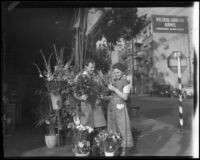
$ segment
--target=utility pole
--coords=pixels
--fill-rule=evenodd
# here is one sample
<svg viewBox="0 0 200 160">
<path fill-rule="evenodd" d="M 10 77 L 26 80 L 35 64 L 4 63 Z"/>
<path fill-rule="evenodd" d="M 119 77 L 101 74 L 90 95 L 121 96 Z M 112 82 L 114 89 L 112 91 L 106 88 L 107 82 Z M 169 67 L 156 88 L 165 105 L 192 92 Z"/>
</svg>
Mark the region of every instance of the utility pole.
<svg viewBox="0 0 200 160">
<path fill-rule="evenodd" d="M 131 63 L 131 71 L 132 85 L 131 83 L 132 87 L 132 95 L 135 91 L 135 87 L 134 80 L 134 48 L 133 37 L 131 41 L 132 45 L 132 50 Z"/>
</svg>

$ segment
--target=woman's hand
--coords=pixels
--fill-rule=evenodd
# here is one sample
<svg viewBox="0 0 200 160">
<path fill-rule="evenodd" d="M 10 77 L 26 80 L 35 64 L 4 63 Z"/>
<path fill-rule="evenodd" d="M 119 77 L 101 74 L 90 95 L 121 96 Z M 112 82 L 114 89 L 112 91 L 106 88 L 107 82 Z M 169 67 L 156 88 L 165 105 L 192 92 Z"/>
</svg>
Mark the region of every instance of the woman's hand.
<svg viewBox="0 0 200 160">
<path fill-rule="evenodd" d="M 80 99 L 81 100 L 85 101 L 86 99 L 87 101 L 88 95 L 85 94 L 81 96 Z"/>
<path fill-rule="evenodd" d="M 109 84 L 108 86 L 108 90 L 109 88 L 110 90 L 115 91 L 116 88 L 111 84 Z"/>
</svg>

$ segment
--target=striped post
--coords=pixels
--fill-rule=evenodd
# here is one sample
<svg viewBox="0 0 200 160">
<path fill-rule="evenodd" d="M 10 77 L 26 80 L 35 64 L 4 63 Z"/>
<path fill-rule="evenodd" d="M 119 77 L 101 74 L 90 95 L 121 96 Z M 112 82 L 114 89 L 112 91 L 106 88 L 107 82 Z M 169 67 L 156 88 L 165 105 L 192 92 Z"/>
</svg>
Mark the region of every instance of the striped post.
<svg viewBox="0 0 200 160">
<path fill-rule="evenodd" d="M 179 97 L 178 101 L 179 113 L 180 119 L 179 119 L 181 130 L 183 127 L 183 114 L 182 99 L 183 99 L 182 96 L 182 90 L 181 75 L 181 52 L 177 52 L 177 58 L 178 66 L 177 64 L 178 70 L 178 96 L 179 94 L 178 98 Z"/>
</svg>

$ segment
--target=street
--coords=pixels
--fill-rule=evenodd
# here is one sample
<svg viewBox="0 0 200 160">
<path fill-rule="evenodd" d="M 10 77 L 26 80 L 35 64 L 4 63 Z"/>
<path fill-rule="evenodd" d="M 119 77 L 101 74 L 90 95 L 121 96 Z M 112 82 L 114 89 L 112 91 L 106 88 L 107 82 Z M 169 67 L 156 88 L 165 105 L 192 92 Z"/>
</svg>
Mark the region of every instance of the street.
<svg viewBox="0 0 200 160">
<path fill-rule="evenodd" d="M 176 98 L 161 97 L 139 96 L 135 96 L 130 100 L 134 106 L 140 106 L 140 110 L 137 114 L 134 109 L 131 118 L 132 126 L 142 131 L 138 139 L 137 150 L 134 156 L 192 156 L 192 146 L 191 142 L 192 134 L 192 117 L 193 103 L 193 99 L 183 99 L 183 115 L 184 123 L 183 132 L 180 132 L 179 127 L 179 120 L 178 99 Z"/>
<path fill-rule="evenodd" d="M 137 114 L 134 109 L 130 114 L 130 116 L 132 127 L 136 128 L 142 131 L 138 138 L 138 142 L 136 146 L 136 150 L 129 154 L 128 156 L 192 156 L 192 146 L 191 142 L 192 134 L 192 117 L 193 99 L 184 99 L 183 102 L 184 128 L 184 132 L 180 134 L 178 125 L 179 123 L 178 102 L 176 98 L 164 98 L 160 97 L 140 96 L 134 96 L 132 99 L 132 106 L 140 106 L 140 110 Z M 74 156 L 74 153 L 72 151 L 72 145 L 63 145 L 59 147 L 53 148 L 46 148 L 44 140 L 44 132 L 42 128 L 35 128 L 29 125 L 23 125 L 18 127 L 15 133 L 7 139 L 4 140 L 4 153 L 6 157 L 27 156 L 33 157 L 36 156 L 44 157 L 42 156 Z"/>
</svg>

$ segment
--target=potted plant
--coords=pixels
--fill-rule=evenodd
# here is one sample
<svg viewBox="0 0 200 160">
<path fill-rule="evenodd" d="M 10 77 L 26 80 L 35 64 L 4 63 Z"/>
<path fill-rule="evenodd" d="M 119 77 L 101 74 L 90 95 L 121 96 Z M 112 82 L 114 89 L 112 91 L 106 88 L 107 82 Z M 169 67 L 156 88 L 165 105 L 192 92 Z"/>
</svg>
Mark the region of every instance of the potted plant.
<svg viewBox="0 0 200 160">
<path fill-rule="evenodd" d="M 95 142 L 98 147 L 105 153 L 105 156 L 114 156 L 116 150 L 121 146 L 122 142 L 122 135 L 121 137 L 120 133 L 115 133 L 117 132 L 103 130 L 103 131 L 100 132 L 95 138 Z"/>
<path fill-rule="evenodd" d="M 36 127 L 41 126 L 44 124 L 47 125 L 47 130 L 48 132 L 45 136 L 45 142 L 48 148 L 52 148 L 56 146 L 58 142 L 58 139 L 55 128 L 57 119 L 57 114 L 55 114 L 55 112 L 50 109 L 44 107 L 44 106 L 40 106 L 38 107 L 33 109 L 33 111 L 37 117 L 38 119 L 35 123 L 35 125 Z"/>
<path fill-rule="evenodd" d="M 52 106 L 54 110 L 57 110 L 61 108 L 62 106 L 62 94 L 64 93 L 66 94 L 71 92 L 71 89 L 73 85 L 74 73 L 70 65 L 72 61 L 73 57 L 73 53 L 69 61 L 64 65 L 63 55 L 64 51 L 64 48 L 61 48 L 60 52 L 57 51 L 55 44 L 52 46 L 54 47 L 54 51 L 56 58 L 57 63 L 56 64 L 54 67 L 54 68 L 53 72 L 52 69 L 50 61 L 53 54 L 54 53 L 51 53 L 48 59 L 48 63 L 41 49 L 40 48 L 40 52 L 43 58 L 45 65 L 45 70 L 46 71 L 42 72 L 37 64 L 33 63 L 37 68 L 39 72 L 39 76 L 45 80 L 45 85 L 49 94 L 50 98 L 52 102 Z"/>
<path fill-rule="evenodd" d="M 90 138 L 90 134 L 94 131 L 92 127 L 88 126 L 83 126 L 85 125 L 80 124 L 80 121 L 78 117 L 74 117 L 74 122 L 68 124 L 68 128 L 71 128 L 73 132 L 74 140 L 74 147 L 73 151 L 75 154 L 75 156 L 82 156 L 80 157 L 84 156 L 88 156 L 90 152 L 90 147 L 91 149 L 89 138 Z"/>
</svg>

